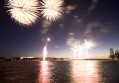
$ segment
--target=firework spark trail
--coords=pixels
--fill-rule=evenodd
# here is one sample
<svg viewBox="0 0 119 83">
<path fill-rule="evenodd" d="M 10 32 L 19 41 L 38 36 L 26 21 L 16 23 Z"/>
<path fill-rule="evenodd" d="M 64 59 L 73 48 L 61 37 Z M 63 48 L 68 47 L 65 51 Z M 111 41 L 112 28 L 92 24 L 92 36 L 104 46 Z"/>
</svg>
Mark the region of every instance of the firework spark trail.
<svg viewBox="0 0 119 83">
<path fill-rule="evenodd" d="M 10 9 L 8 11 L 11 16 L 11 18 L 15 20 L 15 22 L 19 23 L 21 25 L 25 25 L 29 26 L 33 24 L 35 24 L 35 23 L 39 16 L 39 7 L 40 9 L 38 0 L 8 0 L 6 3 L 7 6 L 6 7 Z"/>
<path fill-rule="evenodd" d="M 45 61 L 47 54 L 47 42 L 43 50 L 43 61 Z"/>
<path fill-rule="evenodd" d="M 41 6 L 42 4 L 41 9 L 41 13 L 45 19 L 49 20 L 50 21 L 54 21 L 61 17 L 63 12 L 63 7 L 64 1 L 62 0 L 44 0 L 42 1 L 41 2 Z"/>
<path fill-rule="evenodd" d="M 47 41 L 44 48 L 43 49 L 43 61 L 47 60 L 46 59 L 47 54 L 48 52 L 47 51 L 47 47 L 48 43 L 50 40 L 50 38 L 47 38 Z"/>
</svg>

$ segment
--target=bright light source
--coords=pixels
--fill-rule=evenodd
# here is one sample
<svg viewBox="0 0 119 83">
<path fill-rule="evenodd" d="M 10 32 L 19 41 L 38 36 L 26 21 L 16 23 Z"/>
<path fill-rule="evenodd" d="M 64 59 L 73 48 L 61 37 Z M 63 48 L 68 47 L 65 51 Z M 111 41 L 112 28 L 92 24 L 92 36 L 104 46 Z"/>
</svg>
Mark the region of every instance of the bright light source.
<svg viewBox="0 0 119 83">
<path fill-rule="evenodd" d="M 47 38 L 47 41 L 50 41 L 50 38 Z"/>
</svg>

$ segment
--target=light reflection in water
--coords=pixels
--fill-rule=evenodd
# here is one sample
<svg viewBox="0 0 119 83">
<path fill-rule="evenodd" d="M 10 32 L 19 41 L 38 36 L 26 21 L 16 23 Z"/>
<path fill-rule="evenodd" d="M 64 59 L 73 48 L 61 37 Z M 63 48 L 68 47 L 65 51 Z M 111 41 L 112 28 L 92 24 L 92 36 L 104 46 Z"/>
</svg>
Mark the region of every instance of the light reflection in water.
<svg viewBox="0 0 119 83">
<path fill-rule="evenodd" d="M 98 62 L 94 61 L 72 61 L 72 73 L 71 78 L 72 76 L 73 83 L 98 83 L 100 79 L 99 80 L 99 75 L 98 70 L 99 72 L 98 67 L 99 66 Z"/>
<path fill-rule="evenodd" d="M 98 61 L 91 61 L 83 60 L 85 61 L 81 60 L 72 60 L 74 61 L 70 61 L 70 63 L 66 61 L 62 62 L 58 61 L 54 62 L 46 61 L 41 61 L 39 64 L 39 68 L 38 81 L 35 83 L 99 83 L 101 78 L 100 77 L 100 70 L 99 70 L 100 68 L 99 67 L 100 65 Z"/>
<path fill-rule="evenodd" d="M 39 78 L 38 82 L 35 83 L 50 83 L 51 73 L 50 75 L 51 72 L 49 66 L 50 66 L 50 62 L 46 61 L 42 61 L 41 63 L 40 61 L 40 68 L 38 69 L 40 69 L 38 78 Z"/>
<path fill-rule="evenodd" d="M 97 60 L 77 60 L 72 60 L 70 61 L 43 61 L 45 62 L 39 61 L 9 61 L 11 62 L 4 61 L 0 63 L 0 83 L 18 83 L 16 82 L 23 83 L 35 83 L 33 82 L 40 83 L 119 83 L 119 65 L 118 61 L 114 61 L 102 60 L 103 61 Z"/>
</svg>

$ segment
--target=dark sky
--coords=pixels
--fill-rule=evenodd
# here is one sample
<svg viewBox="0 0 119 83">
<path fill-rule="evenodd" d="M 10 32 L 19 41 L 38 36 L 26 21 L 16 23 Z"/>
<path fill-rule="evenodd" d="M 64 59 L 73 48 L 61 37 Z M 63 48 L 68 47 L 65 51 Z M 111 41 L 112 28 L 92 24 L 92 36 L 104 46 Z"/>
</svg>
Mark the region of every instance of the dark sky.
<svg viewBox="0 0 119 83">
<path fill-rule="evenodd" d="M 4 7 L 5 1 L 6 0 L 0 0 L 0 52 L 1 56 L 42 56 L 42 49 L 45 44 L 47 36 L 48 37 L 52 38 L 48 45 L 48 56 L 65 57 L 72 57 L 73 54 L 71 53 L 70 46 L 66 45 L 69 38 L 74 38 L 78 40 L 82 41 L 85 39 L 92 40 L 96 42 L 96 47 L 92 48 L 90 51 L 90 55 L 97 58 L 103 58 L 107 57 L 108 54 L 109 56 L 109 48 L 111 47 L 115 49 L 119 49 L 119 1 L 117 0 L 65 0 L 63 17 L 53 22 L 47 22 L 44 18 L 40 17 L 36 24 L 33 25 L 28 27 L 20 25 L 10 18 L 10 16 L 7 11 L 8 11 L 8 9 Z"/>
</svg>

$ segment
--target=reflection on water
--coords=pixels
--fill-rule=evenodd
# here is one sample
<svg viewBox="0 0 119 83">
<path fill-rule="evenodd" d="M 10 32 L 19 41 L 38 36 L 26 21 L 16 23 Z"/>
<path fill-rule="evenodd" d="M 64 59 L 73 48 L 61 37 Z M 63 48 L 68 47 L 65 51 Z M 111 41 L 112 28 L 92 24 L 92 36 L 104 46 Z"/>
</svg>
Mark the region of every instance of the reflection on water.
<svg viewBox="0 0 119 83">
<path fill-rule="evenodd" d="M 39 68 L 40 70 L 38 76 L 39 74 L 39 83 L 50 83 L 50 79 L 51 73 L 50 75 L 51 71 L 50 73 L 50 67 L 49 69 L 50 61 L 48 64 L 48 61 L 43 61 L 41 62 L 40 63 L 40 67 Z"/>
<path fill-rule="evenodd" d="M 72 64 L 72 72 L 71 76 L 73 81 L 73 83 L 98 83 L 99 81 L 98 66 L 100 65 L 96 62 L 94 61 L 73 61 Z"/>
<path fill-rule="evenodd" d="M 67 62 L 54 62 L 44 61 L 40 62 L 39 67 L 39 75 L 38 77 L 39 79 L 37 83 L 63 83 L 61 82 L 68 83 L 98 83 L 100 79 L 99 78 L 99 68 L 98 70 L 99 66 L 98 68 L 99 65 L 97 61 L 83 61 L 73 60 L 75 61 Z"/>
<path fill-rule="evenodd" d="M 71 62 L 63 61 L 57 61 L 59 62 L 55 61 L 53 62 L 47 61 L 43 61 L 39 63 L 39 68 L 38 66 L 39 70 L 38 77 L 38 81 L 35 82 L 38 83 L 65 83 L 63 82 L 67 83 L 70 83 L 70 64 L 69 63 Z"/>
<path fill-rule="evenodd" d="M 0 83 L 119 83 L 119 62 L 113 61 L 102 61 L 80 60 L 73 60 L 71 61 L 16 61 L 0 62 Z"/>
</svg>

